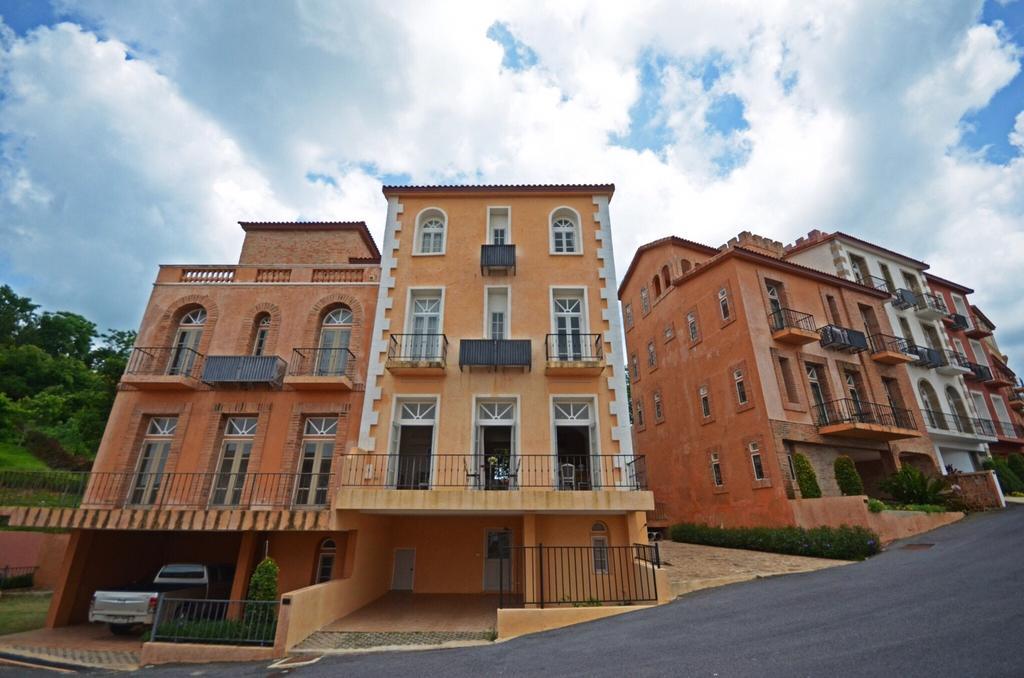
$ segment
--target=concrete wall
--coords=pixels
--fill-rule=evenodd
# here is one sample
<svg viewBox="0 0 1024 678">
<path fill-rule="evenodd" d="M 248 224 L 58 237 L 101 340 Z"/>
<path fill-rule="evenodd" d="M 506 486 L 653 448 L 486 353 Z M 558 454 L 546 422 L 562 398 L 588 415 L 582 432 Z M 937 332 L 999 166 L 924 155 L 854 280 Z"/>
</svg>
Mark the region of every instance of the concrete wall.
<svg viewBox="0 0 1024 678">
<path fill-rule="evenodd" d="M 911 511 L 885 511 L 874 513 L 868 511 L 866 504 L 867 496 L 851 496 L 849 497 L 829 497 L 791 501 L 797 526 L 808 528 L 822 526 L 838 527 L 843 525 L 867 527 L 878 534 L 883 544 L 932 530 L 957 521 L 963 518 L 964 514 L 960 512 L 930 513 Z"/>
</svg>

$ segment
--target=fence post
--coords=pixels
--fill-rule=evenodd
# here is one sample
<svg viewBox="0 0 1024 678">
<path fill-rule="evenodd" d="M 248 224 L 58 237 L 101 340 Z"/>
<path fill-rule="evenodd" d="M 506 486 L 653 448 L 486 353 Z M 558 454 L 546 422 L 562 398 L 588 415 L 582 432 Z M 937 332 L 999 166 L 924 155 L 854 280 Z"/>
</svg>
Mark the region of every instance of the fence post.
<svg viewBox="0 0 1024 678">
<path fill-rule="evenodd" d="M 543 544 L 539 543 L 537 548 L 538 558 L 539 589 L 539 605 L 542 610 L 544 607 L 544 581 L 543 558 Z"/>
<path fill-rule="evenodd" d="M 156 610 L 154 616 L 152 627 L 151 637 L 153 641 L 158 641 L 159 625 L 164 604 L 164 597 L 161 593 L 158 597 L 158 601 Z"/>
<path fill-rule="evenodd" d="M 660 555 L 660 549 L 659 545 L 656 540 L 653 545 L 654 546 L 655 558 L 657 567 L 659 570 L 661 566 Z"/>
<path fill-rule="evenodd" d="M 502 553 L 502 556 L 499 560 L 499 609 L 504 607 L 504 557 L 505 553 Z"/>
</svg>

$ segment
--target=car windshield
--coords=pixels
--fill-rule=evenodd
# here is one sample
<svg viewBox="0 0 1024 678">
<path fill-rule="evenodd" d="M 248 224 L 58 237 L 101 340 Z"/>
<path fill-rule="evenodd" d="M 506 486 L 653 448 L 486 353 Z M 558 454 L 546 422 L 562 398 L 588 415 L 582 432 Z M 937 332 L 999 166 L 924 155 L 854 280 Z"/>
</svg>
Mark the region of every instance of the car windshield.
<svg viewBox="0 0 1024 678">
<path fill-rule="evenodd" d="M 162 568 L 158 576 L 162 578 L 187 579 L 202 579 L 204 576 L 204 568 L 200 565 L 167 565 Z"/>
</svg>

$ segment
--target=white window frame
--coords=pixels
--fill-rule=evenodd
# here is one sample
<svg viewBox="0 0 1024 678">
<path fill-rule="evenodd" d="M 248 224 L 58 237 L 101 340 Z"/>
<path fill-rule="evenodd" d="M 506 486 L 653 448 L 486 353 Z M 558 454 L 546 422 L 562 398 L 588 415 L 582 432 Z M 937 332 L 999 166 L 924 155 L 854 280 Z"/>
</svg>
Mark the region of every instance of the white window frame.
<svg viewBox="0 0 1024 678">
<path fill-rule="evenodd" d="M 963 296 L 955 294 L 951 294 L 951 296 L 956 313 L 963 315 L 967 320 L 968 325 L 967 329 L 972 329 L 974 325 L 966 300 Z"/>
<path fill-rule="evenodd" d="M 590 317 L 588 293 L 588 288 L 576 285 L 551 285 L 549 288 L 549 311 L 550 333 L 557 334 L 557 324 L 555 306 L 555 299 L 558 294 L 571 295 L 578 294 L 582 300 L 581 334 L 590 334 L 590 328 L 589 321 Z"/>
<path fill-rule="evenodd" d="M 513 427 L 511 457 L 513 463 L 520 457 L 523 432 L 521 422 L 521 415 L 522 409 L 519 395 L 512 394 L 508 395 L 474 395 L 470 403 L 472 409 L 470 419 L 472 427 L 471 437 L 474 459 L 480 447 L 479 433 L 482 426 L 495 425 L 507 425 L 503 423 L 485 423 L 480 419 L 479 410 L 481 404 L 492 403 L 505 403 L 513 405 L 513 417 L 508 424 Z"/>
<path fill-rule="evenodd" d="M 491 310 L 490 306 L 491 296 L 490 294 L 491 290 L 505 290 L 506 304 L 504 322 L 504 339 L 511 339 L 512 294 L 512 288 L 507 285 L 484 285 L 484 292 L 483 333 L 481 336 L 488 339 L 492 338 L 491 327 Z"/>
<path fill-rule="evenodd" d="M 723 286 L 718 290 L 717 297 L 721 318 L 723 322 L 732 320 L 732 307 L 729 295 L 728 289 Z"/>
<path fill-rule="evenodd" d="M 505 210 L 507 216 L 506 235 L 504 244 L 508 245 L 513 244 L 512 235 L 512 207 L 509 205 L 488 205 L 487 210 L 485 240 L 486 244 L 496 244 L 494 241 L 491 221 L 492 211 Z"/>
<path fill-rule="evenodd" d="M 421 393 L 402 393 L 393 395 L 391 403 L 391 415 L 388 424 L 389 428 L 386 453 L 391 454 L 393 449 L 397 450 L 394 439 L 396 427 L 400 427 L 404 424 L 417 425 L 422 425 L 429 421 L 433 428 L 432 435 L 432 445 L 431 450 L 432 464 L 436 463 L 436 459 L 439 452 L 437 446 L 440 424 L 441 396 L 437 394 Z M 407 402 L 430 402 L 434 403 L 434 414 L 432 420 L 407 420 L 399 416 L 401 412 L 401 405 Z"/>
<path fill-rule="evenodd" d="M 450 222 L 447 213 L 439 207 L 431 206 L 423 209 L 416 215 L 414 233 L 413 256 L 443 256 L 446 252 L 448 231 Z M 440 252 L 426 252 L 422 251 L 422 222 L 425 213 L 434 211 L 440 213 L 443 217 L 442 243 Z"/>
<path fill-rule="evenodd" d="M 414 332 L 413 321 L 413 301 L 417 293 L 436 292 L 440 292 L 440 300 L 438 330 L 438 334 L 444 334 L 445 304 L 446 288 L 442 286 L 412 286 L 406 289 L 406 305 L 403 329 L 402 333 L 411 334 Z"/>
<path fill-rule="evenodd" d="M 750 458 L 753 472 L 755 480 L 761 481 L 767 478 L 767 475 L 764 471 L 764 460 L 757 442 L 750 442 L 748 445 L 748 451 Z M 755 456 L 760 464 L 760 473 L 758 472 L 758 464 L 754 463 Z"/>
<path fill-rule="evenodd" d="M 720 455 L 712 452 L 709 467 L 713 484 L 717 488 L 724 487 L 724 474 L 721 465 Z M 718 472 L 716 473 L 716 467 Z"/>
<path fill-rule="evenodd" d="M 591 534 L 592 558 L 593 574 L 607 575 L 610 571 L 610 563 L 609 540 L 607 535 L 603 535 Z M 599 567 L 598 558 L 598 552 L 603 553 L 603 567 Z"/>
<path fill-rule="evenodd" d="M 641 311 L 643 315 L 649 314 L 651 309 L 649 289 L 645 286 L 642 286 L 640 290 Z"/>
<path fill-rule="evenodd" d="M 745 382 L 745 376 L 742 369 L 738 369 L 733 370 L 733 376 L 737 399 L 739 405 L 745 405 L 749 403 L 749 395 L 747 391 L 747 386 Z"/>
<path fill-rule="evenodd" d="M 700 338 L 699 322 L 695 312 L 688 312 L 686 317 L 687 321 L 687 330 L 690 343 L 696 343 Z"/>
<path fill-rule="evenodd" d="M 991 369 L 987 354 L 981 341 L 974 339 L 969 339 L 969 343 L 974 354 L 975 362 Z"/>
<path fill-rule="evenodd" d="M 561 205 L 551 210 L 548 217 L 547 225 L 549 237 L 549 254 L 557 256 L 581 256 L 584 252 L 582 219 L 578 211 L 573 208 L 566 205 Z M 565 210 L 569 211 L 574 215 L 575 221 L 575 251 L 559 252 L 555 250 L 554 224 L 555 220 L 555 214 L 561 210 Z"/>
<path fill-rule="evenodd" d="M 712 417 L 712 409 L 710 403 L 710 389 L 706 386 L 701 386 L 699 389 L 699 403 L 701 410 L 702 418 L 706 419 Z"/>
</svg>

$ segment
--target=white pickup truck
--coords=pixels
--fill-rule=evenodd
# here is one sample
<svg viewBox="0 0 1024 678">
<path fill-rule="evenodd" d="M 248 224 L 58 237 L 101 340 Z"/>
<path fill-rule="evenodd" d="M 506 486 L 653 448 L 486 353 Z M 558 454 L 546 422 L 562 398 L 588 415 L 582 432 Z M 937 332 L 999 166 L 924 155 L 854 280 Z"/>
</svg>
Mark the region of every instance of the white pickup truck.
<svg viewBox="0 0 1024 678">
<path fill-rule="evenodd" d="M 113 634 L 122 635 L 129 633 L 136 624 L 151 625 L 161 596 L 167 599 L 228 599 L 234 570 L 231 566 L 192 564 L 167 564 L 160 569 L 152 583 L 147 583 L 97 591 L 92 596 L 89 611 L 89 622 L 106 622 Z"/>
</svg>

